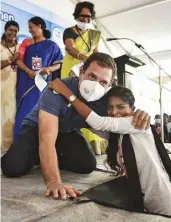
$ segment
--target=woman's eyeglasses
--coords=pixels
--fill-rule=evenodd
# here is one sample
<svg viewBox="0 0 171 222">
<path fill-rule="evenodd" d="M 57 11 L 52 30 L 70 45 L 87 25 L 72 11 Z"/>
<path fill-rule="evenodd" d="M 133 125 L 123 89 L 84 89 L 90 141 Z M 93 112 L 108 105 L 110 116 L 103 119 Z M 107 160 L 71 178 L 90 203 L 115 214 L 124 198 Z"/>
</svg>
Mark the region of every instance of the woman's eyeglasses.
<svg viewBox="0 0 171 222">
<path fill-rule="evenodd" d="M 79 18 L 84 18 L 91 19 L 93 17 L 91 15 L 81 14 L 80 13 Z"/>
</svg>

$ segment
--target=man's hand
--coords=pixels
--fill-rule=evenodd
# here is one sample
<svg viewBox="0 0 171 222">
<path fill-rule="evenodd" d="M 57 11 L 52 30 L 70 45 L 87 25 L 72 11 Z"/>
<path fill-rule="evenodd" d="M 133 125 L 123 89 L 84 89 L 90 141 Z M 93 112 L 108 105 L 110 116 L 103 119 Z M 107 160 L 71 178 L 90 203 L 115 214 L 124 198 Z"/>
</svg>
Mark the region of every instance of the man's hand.
<svg viewBox="0 0 171 222">
<path fill-rule="evenodd" d="M 133 115 L 133 119 L 132 124 L 135 128 L 142 130 L 140 129 L 144 129 L 146 130 L 150 127 L 151 117 L 149 114 L 143 111 L 138 109 Z"/>
<path fill-rule="evenodd" d="M 56 182 L 51 183 L 47 188 L 45 196 L 48 197 L 52 195 L 56 200 L 60 195 L 64 201 L 67 197 L 67 194 L 72 197 L 76 197 L 80 195 L 82 193 L 76 189 L 69 185 L 65 185 L 61 183 L 54 181 Z"/>
</svg>

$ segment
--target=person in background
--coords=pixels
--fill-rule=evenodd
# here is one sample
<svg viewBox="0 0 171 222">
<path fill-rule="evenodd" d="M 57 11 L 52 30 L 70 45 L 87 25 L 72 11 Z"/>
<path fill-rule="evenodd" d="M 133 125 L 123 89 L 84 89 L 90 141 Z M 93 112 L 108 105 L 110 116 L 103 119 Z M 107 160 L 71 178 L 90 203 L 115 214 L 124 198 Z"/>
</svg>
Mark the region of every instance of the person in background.
<svg viewBox="0 0 171 222">
<path fill-rule="evenodd" d="M 163 121 L 166 126 L 169 121 L 169 117 L 168 114 L 164 113 L 163 116 Z"/>
<path fill-rule="evenodd" d="M 132 122 L 132 118 L 135 108 L 134 104 L 135 100 L 133 93 L 127 88 L 119 86 L 112 87 L 107 93 L 106 97 L 108 100 L 108 117 L 103 117 L 97 114 L 89 107 L 78 98 L 71 102 L 72 105 L 93 129 L 97 130 L 101 130 L 104 132 L 98 132 L 103 136 L 108 137 L 110 135 L 103 131 L 108 131 L 113 133 L 117 133 L 118 135 L 115 139 L 114 147 L 109 144 L 107 162 L 112 169 L 116 171 L 121 172 L 129 178 L 129 174 L 127 174 L 127 168 L 124 162 L 122 150 L 128 148 L 128 143 L 123 143 L 124 138 L 124 134 L 128 134 L 135 154 L 136 162 L 141 186 L 141 190 L 143 194 L 144 204 L 149 212 L 167 215 L 171 216 L 171 184 L 168 172 L 167 172 L 162 163 L 156 146 L 155 139 L 158 135 L 153 134 L 151 129 L 141 130 L 135 129 L 131 122 Z M 50 84 L 49 82 L 51 88 L 62 95 L 68 100 L 73 93 L 61 80 L 56 80 Z"/>
<path fill-rule="evenodd" d="M 35 75 L 35 71 L 41 70 L 41 75 L 48 75 L 46 81 L 52 80 L 52 72 L 60 68 L 60 64 L 54 64 L 55 61 L 59 61 L 63 59 L 62 53 L 61 53 L 60 49 L 56 43 L 50 40 L 51 35 L 50 31 L 46 29 L 46 23 L 42 18 L 38 17 L 32 17 L 28 23 L 29 27 L 29 31 L 33 37 L 30 39 L 25 39 L 20 46 L 18 52 L 20 59 L 16 61 L 19 68 L 18 70 L 17 83 L 16 93 L 17 105 L 17 111 L 14 130 L 14 139 L 16 139 L 18 135 L 22 121 L 27 114 L 31 111 L 38 101 L 41 93 L 37 87 L 36 87 L 34 79 Z"/>
<path fill-rule="evenodd" d="M 168 142 L 171 143 L 171 115 L 169 115 L 168 118 L 168 122 L 167 127 L 169 135 Z"/>
<path fill-rule="evenodd" d="M 154 122 L 154 126 L 158 135 L 160 136 L 160 135 L 161 131 L 160 133 L 161 129 L 160 130 L 161 126 L 161 116 L 158 114 L 156 114 L 154 118 L 155 124 Z"/>
<path fill-rule="evenodd" d="M 94 4 L 90 2 L 84 1 L 86 2 L 80 2 L 76 4 L 75 10 L 73 14 L 74 18 L 76 21 L 76 25 L 72 27 L 67 28 L 64 32 L 63 36 L 63 40 L 66 47 L 66 54 L 63 61 L 61 73 L 61 78 L 66 78 L 70 76 L 70 75 L 74 75 L 74 72 L 71 70 L 73 66 L 80 63 L 81 62 L 85 62 L 90 55 L 95 52 L 98 52 L 98 47 L 101 36 L 101 32 L 96 30 L 91 29 L 92 27 L 92 21 L 95 17 L 95 13 Z M 87 129 L 83 129 L 81 130 L 83 134 L 89 142 L 95 154 L 101 154 L 105 153 L 107 146 L 107 142 L 91 132 Z"/>
<path fill-rule="evenodd" d="M 171 122 L 171 115 L 169 115 L 168 118 L 168 122 Z"/>
<path fill-rule="evenodd" d="M 158 113 L 155 117 L 155 123 L 154 125 L 156 129 L 157 134 L 161 137 L 161 117 Z M 163 122 L 164 136 L 164 142 L 167 142 L 168 138 L 168 133 L 167 124 L 168 120 L 167 122 L 168 119 L 166 115 L 168 114 L 163 114 Z"/>
<path fill-rule="evenodd" d="M 13 21 L 8 21 L 5 25 L 4 29 L 4 33 L 1 38 L 1 93 L 1 152 L 6 152 L 9 148 L 11 145 L 13 141 L 13 130 L 16 111 L 16 81 L 17 77 L 16 70 L 16 62 L 18 58 L 18 56 L 16 53 L 17 49 L 18 51 L 19 45 L 17 39 L 17 35 L 19 31 L 19 25 L 17 22 Z"/>
<path fill-rule="evenodd" d="M 100 39 L 101 36 L 101 32 L 96 30 L 91 29 L 92 27 L 92 21 L 95 17 L 95 13 L 94 4 L 90 2 L 84 1 L 86 2 L 80 2 L 76 4 L 75 10 L 73 14 L 74 18 L 76 21 L 76 25 L 72 27 L 65 29 L 63 36 L 63 40 L 66 47 L 66 54 L 63 61 L 61 73 L 61 78 L 66 78 L 73 74 L 71 70 L 73 66 L 80 63 L 82 60 L 84 63 L 86 59 L 94 52 L 98 52 L 98 46 Z"/>
<path fill-rule="evenodd" d="M 168 125 L 167 127 L 168 123 L 168 114 L 164 113 L 163 116 L 164 132 L 164 142 L 167 143 L 169 139 Z"/>
</svg>

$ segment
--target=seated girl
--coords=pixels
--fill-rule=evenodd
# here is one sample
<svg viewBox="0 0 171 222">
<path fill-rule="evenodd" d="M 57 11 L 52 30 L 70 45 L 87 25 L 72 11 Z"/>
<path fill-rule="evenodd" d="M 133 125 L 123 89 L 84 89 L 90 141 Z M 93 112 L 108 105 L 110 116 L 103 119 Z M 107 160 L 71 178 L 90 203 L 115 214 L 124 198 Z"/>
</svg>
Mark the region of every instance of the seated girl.
<svg viewBox="0 0 171 222">
<path fill-rule="evenodd" d="M 135 129 L 132 123 L 132 115 L 135 109 L 134 105 L 135 99 L 131 91 L 125 87 L 115 86 L 109 90 L 107 94 L 108 104 L 108 115 L 111 117 L 102 117 L 98 115 L 94 112 L 86 105 L 79 99 L 77 97 L 72 103 L 71 101 L 72 105 L 91 127 L 97 130 L 107 131 L 117 133 L 122 135 L 125 134 L 130 134 L 130 138 L 135 155 L 139 178 L 141 186 L 141 190 L 144 195 L 144 203 L 150 213 L 156 213 L 171 216 L 171 184 L 169 176 L 164 167 L 162 163 L 159 155 L 157 150 L 154 138 L 151 128 L 144 130 Z M 68 100 L 73 93 L 61 80 L 57 79 L 54 81 L 49 83 L 49 88 L 50 88 L 61 94 Z M 116 153 L 116 159 L 111 156 L 112 152 L 108 152 L 108 163 L 115 171 L 117 167 L 117 164 L 121 169 L 126 175 L 126 168 L 122 167 L 123 163 L 119 162 L 119 156 L 121 152 L 118 149 Z"/>
</svg>

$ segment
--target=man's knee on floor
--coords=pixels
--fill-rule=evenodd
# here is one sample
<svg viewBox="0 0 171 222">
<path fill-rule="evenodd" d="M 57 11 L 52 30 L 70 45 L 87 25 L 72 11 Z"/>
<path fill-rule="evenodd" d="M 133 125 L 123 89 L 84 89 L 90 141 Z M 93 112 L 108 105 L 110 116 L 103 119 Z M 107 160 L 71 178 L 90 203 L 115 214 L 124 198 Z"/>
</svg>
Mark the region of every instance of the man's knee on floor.
<svg viewBox="0 0 171 222">
<path fill-rule="evenodd" d="M 6 159 L 2 159 L 1 162 L 1 169 L 4 176 L 9 177 L 18 177 L 26 174 L 29 170 L 24 167 L 23 163 L 21 166 L 19 163 L 14 165 L 14 164 L 9 163 Z"/>
<path fill-rule="evenodd" d="M 88 160 L 87 159 L 86 164 L 83 165 L 82 169 L 82 173 L 87 174 L 89 174 L 93 172 L 96 168 L 97 162 L 95 157 L 93 158 L 90 159 L 92 160 Z"/>
</svg>

